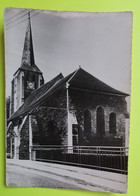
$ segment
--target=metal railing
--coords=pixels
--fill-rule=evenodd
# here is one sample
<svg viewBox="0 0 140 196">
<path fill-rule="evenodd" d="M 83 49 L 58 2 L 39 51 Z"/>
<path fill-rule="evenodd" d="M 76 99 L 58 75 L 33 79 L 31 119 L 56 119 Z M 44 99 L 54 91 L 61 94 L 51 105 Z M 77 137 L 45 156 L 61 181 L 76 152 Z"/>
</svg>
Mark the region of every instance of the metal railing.
<svg viewBox="0 0 140 196">
<path fill-rule="evenodd" d="M 35 146 L 31 146 L 31 151 L 30 149 L 31 155 L 31 160 L 43 161 L 47 162 L 58 163 L 69 165 L 71 165 L 88 168 L 93 168 L 95 169 L 107 171 L 120 173 L 125 174 L 127 174 L 128 153 L 128 148 L 126 147 L 122 147 L 102 146 L 70 146 L 50 145 L 33 145 Z"/>
</svg>

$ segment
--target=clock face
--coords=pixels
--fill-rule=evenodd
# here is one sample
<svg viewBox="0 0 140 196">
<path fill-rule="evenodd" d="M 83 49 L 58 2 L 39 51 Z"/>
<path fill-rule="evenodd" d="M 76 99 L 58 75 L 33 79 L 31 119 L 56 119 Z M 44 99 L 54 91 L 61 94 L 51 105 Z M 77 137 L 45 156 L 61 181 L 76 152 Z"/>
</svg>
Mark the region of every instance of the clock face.
<svg viewBox="0 0 140 196">
<path fill-rule="evenodd" d="M 31 90 L 35 90 L 35 82 L 33 82 L 27 81 L 27 89 Z"/>
</svg>

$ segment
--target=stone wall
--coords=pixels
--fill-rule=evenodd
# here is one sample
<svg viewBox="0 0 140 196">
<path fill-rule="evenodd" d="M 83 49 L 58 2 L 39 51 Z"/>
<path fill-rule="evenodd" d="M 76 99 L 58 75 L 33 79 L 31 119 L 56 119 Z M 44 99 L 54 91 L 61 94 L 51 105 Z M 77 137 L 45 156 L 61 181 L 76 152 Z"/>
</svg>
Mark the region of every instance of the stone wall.
<svg viewBox="0 0 140 196">
<path fill-rule="evenodd" d="M 69 120 L 71 124 L 70 126 L 72 130 L 72 124 L 78 124 L 79 128 L 78 139 L 78 145 L 87 145 L 124 146 L 125 144 L 125 114 L 127 111 L 127 107 L 126 102 L 124 97 L 105 94 L 99 94 L 91 92 L 75 90 L 73 89 L 69 89 L 69 108 L 70 116 Z M 67 109 L 67 103 L 66 90 L 63 90 L 56 95 L 51 99 L 45 103 L 40 107 L 38 107 L 34 113 L 34 125 L 32 125 L 33 129 L 33 135 L 39 136 L 35 141 L 33 136 L 34 143 L 39 144 L 64 145 L 68 145 L 68 123 L 67 112 L 66 107 Z M 101 136 L 97 136 L 97 109 L 100 105 L 104 109 L 105 129 L 105 134 Z M 84 114 L 85 110 L 89 110 L 91 115 L 91 133 L 85 135 L 84 126 Z M 109 127 L 109 116 L 112 112 L 116 114 L 116 134 L 110 134 Z M 52 132 L 49 131 L 51 126 L 52 126 Z M 50 122 L 55 125 L 49 125 Z"/>
<path fill-rule="evenodd" d="M 24 159 L 28 160 L 29 158 L 29 118 L 27 118 L 24 125 L 23 126 L 20 133 L 20 139 L 19 154 L 19 159 Z"/>
<path fill-rule="evenodd" d="M 34 120 L 32 120 L 33 136 L 33 140 L 34 144 L 54 145 L 66 145 L 68 144 L 67 137 L 67 119 L 66 100 L 66 90 L 63 90 L 57 94 L 51 99 L 48 102 L 46 99 L 46 101 L 43 105 L 38 107 L 33 114 L 33 116 Z"/>
<path fill-rule="evenodd" d="M 72 130 L 72 124 L 78 124 L 79 129 L 78 136 L 78 145 L 107 146 L 125 146 L 125 114 L 127 111 L 127 107 L 126 102 L 124 97 L 104 94 L 99 94 L 91 92 L 69 89 L 69 107 L 71 128 Z M 33 145 L 37 144 L 42 145 L 68 145 L 68 125 L 67 102 L 67 98 L 66 89 L 59 91 L 53 98 L 48 100 L 40 106 L 37 107 L 32 114 L 31 121 L 33 133 Z M 29 119 L 27 119 L 21 131 L 20 138 L 19 159 L 29 159 Z M 101 136 L 97 136 L 97 109 L 100 105 L 104 110 L 105 128 L 105 134 Z M 89 134 L 85 134 L 84 125 L 84 115 L 85 109 L 89 111 L 91 115 L 91 129 Z M 116 114 L 116 134 L 110 134 L 109 127 L 109 116 L 112 112 Z"/>
<path fill-rule="evenodd" d="M 70 113 L 74 115 L 76 117 L 79 127 L 79 145 L 95 145 L 124 146 L 125 144 L 125 114 L 127 111 L 125 98 L 121 96 L 115 96 L 107 94 L 99 94 L 91 92 L 84 91 L 71 89 L 70 91 L 69 89 L 69 101 Z M 105 134 L 101 136 L 97 136 L 97 109 L 98 107 L 102 107 L 104 111 L 105 127 Z M 88 133 L 90 134 L 85 135 L 84 128 L 84 115 L 85 110 L 89 111 L 91 115 L 91 132 Z M 112 112 L 116 114 L 116 134 L 110 134 L 109 129 L 109 116 Z"/>
</svg>

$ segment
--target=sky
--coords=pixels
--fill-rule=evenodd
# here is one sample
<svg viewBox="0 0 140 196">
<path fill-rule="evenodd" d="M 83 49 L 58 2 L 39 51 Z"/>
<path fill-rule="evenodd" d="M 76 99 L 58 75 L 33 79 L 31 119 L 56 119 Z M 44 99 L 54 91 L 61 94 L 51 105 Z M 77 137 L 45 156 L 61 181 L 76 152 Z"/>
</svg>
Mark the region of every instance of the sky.
<svg viewBox="0 0 140 196">
<path fill-rule="evenodd" d="M 132 17 L 131 12 L 113 13 L 98 13 L 76 12 L 44 11 L 46 10 L 31 10 L 31 22 L 33 42 L 35 61 L 35 63 L 43 73 L 45 81 L 45 83 L 60 73 L 61 73 L 65 76 L 79 68 L 79 65 L 85 70 L 112 87 L 123 92 L 130 94 L 131 62 Z M 6 75 L 6 96 L 11 95 L 11 81 L 16 70 L 20 67 L 26 30 L 28 21 L 27 17 L 28 10 L 9 8 L 5 9 L 5 53 Z M 131 98 L 127 98 L 128 104 Z"/>
</svg>

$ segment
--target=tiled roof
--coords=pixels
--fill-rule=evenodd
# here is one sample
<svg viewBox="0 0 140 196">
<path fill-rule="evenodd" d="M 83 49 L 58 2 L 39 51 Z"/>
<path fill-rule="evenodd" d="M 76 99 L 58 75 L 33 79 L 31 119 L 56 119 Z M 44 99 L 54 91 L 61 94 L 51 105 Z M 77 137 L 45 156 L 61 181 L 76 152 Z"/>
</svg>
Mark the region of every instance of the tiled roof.
<svg viewBox="0 0 140 196">
<path fill-rule="evenodd" d="M 24 64 L 22 65 L 21 65 L 17 71 L 16 71 L 14 75 L 16 74 L 18 70 L 25 70 L 39 73 L 42 73 L 38 67 L 34 64 L 31 66 L 27 65 L 29 64 Z"/>
<path fill-rule="evenodd" d="M 40 105 L 45 101 L 46 101 L 56 94 L 54 93 L 56 93 L 63 88 L 66 88 L 66 83 L 70 84 L 69 85 L 69 88 L 73 88 L 85 90 L 88 90 L 99 93 L 105 93 L 122 96 L 128 96 L 128 94 L 122 92 L 115 89 L 104 83 L 90 74 L 81 68 L 77 70 L 65 77 L 64 78 L 62 74 L 60 74 L 54 78 L 50 81 L 46 83 L 42 86 L 31 93 L 29 97 L 25 100 L 24 104 L 13 114 L 9 120 L 10 121 L 18 117 L 26 114 L 33 110 L 36 107 Z"/>
<path fill-rule="evenodd" d="M 46 83 L 39 88 L 32 92 L 29 96 L 25 101 L 23 105 L 10 117 L 9 121 L 10 121 L 18 117 L 19 116 L 26 114 L 30 111 L 36 107 L 41 103 L 48 98 L 54 93 L 64 86 L 65 85 L 67 80 L 73 75 L 73 73 L 68 75 L 65 79 L 61 73 L 58 75 L 50 81 Z"/>
<path fill-rule="evenodd" d="M 70 87 L 72 87 L 85 90 L 89 90 L 97 92 L 113 94 L 117 95 L 121 95 L 128 96 L 128 94 L 124 93 L 113 88 L 106 84 L 89 73 L 84 70 L 80 68 L 72 79 L 71 81 L 70 79 L 69 85 L 70 83 Z"/>
</svg>

